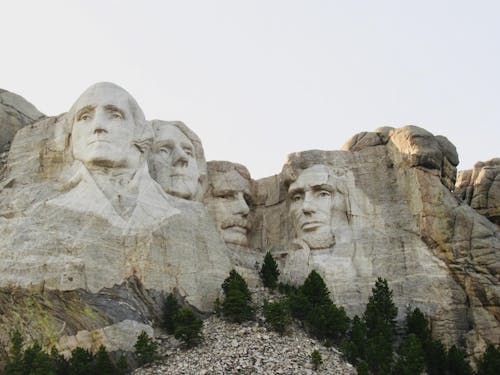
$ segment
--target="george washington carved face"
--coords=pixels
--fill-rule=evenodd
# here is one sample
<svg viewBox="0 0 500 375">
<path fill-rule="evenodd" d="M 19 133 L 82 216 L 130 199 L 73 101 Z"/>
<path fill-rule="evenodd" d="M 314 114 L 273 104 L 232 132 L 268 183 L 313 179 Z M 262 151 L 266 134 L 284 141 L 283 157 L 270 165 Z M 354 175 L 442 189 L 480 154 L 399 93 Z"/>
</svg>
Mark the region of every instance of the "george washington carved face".
<svg viewBox="0 0 500 375">
<path fill-rule="evenodd" d="M 138 127 L 145 125 L 137 122 L 137 116 L 143 116 L 135 101 L 128 92 L 111 83 L 98 83 L 85 91 L 78 99 L 70 111 L 72 126 L 71 140 L 73 157 L 83 162 L 88 168 L 97 167 L 128 168 L 137 168 L 140 160 L 141 152 L 135 143 Z"/>
</svg>

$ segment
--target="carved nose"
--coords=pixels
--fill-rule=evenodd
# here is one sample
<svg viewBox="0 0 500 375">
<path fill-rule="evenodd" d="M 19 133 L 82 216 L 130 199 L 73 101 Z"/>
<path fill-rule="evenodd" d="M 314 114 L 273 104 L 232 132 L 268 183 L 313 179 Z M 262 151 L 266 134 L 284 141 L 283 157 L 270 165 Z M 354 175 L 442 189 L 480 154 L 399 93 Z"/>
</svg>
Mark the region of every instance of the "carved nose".
<svg viewBox="0 0 500 375">
<path fill-rule="evenodd" d="M 307 214 L 307 213 L 311 213 L 315 212 L 315 208 L 313 203 L 312 205 L 311 197 L 306 193 L 302 207 L 302 211 Z"/>
<path fill-rule="evenodd" d="M 182 167 L 184 168 L 188 166 L 188 157 L 184 150 L 181 148 L 175 148 L 174 153 L 173 166 L 178 167 Z"/>
<path fill-rule="evenodd" d="M 96 127 L 94 130 L 94 133 L 97 134 L 102 134 L 107 133 L 109 132 L 105 129 L 100 127 Z"/>
<path fill-rule="evenodd" d="M 249 214 L 249 207 L 247 203 L 244 198 L 243 193 L 238 193 L 237 200 L 236 205 L 237 203 L 237 209 L 236 213 L 241 215 L 245 217 Z"/>
</svg>

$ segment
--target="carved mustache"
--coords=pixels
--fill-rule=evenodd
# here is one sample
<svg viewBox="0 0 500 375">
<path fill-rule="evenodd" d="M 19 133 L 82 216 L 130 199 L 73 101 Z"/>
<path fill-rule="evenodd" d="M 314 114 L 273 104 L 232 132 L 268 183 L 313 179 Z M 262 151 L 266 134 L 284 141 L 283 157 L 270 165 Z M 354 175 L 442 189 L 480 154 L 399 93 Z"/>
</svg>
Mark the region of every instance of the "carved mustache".
<svg viewBox="0 0 500 375">
<path fill-rule="evenodd" d="M 244 228 L 248 231 L 252 228 L 248 220 L 240 218 L 231 218 L 224 220 L 221 224 L 221 228 L 224 229 L 236 226 Z"/>
</svg>

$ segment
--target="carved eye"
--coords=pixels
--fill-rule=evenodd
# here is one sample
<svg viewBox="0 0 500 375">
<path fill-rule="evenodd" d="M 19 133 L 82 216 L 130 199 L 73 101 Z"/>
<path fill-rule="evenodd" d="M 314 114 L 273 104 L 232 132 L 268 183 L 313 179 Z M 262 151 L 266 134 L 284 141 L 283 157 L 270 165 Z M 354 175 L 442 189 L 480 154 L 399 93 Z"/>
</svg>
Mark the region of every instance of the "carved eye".
<svg viewBox="0 0 500 375">
<path fill-rule="evenodd" d="M 236 198 L 235 197 L 234 193 L 230 192 L 226 193 L 222 193 L 217 195 L 218 198 L 224 199 L 228 200 Z"/>
<path fill-rule="evenodd" d="M 187 155 L 192 156 L 193 156 L 193 150 L 190 148 L 184 148 L 184 151 Z"/>
<path fill-rule="evenodd" d="M 123 119 L 123 117 L 121 113 L 117 112 L 113 112 L 111 115 L 112 119 Z"/>
<path fill-rule="evenodd" d="M 322 190 L 318 192 L 318 197 L 322 198 L 326 198 L 331 196 L 331 193 L 329 191 L 325 190 Z"/>
<path fill-rule="evenodd" d="M 296 194 L 292 195 L 292 199 L 291 197 L 292 202 L 298 202 L 302 200 L 302 194 Z"/>
<path fill-rule="evenodd" d="M 171 148 L 167 147 L 161 147 L 159 151 L 163 154 L 165 155 L 169 155 L 171 152 Z"/>
<path fill-rule="evenodd" d="M 86 113 L 83 114 L 79 116 L 78 121 L 86 121 L 91 119 L 91 118 L 90 114 Z"/>
</svg>

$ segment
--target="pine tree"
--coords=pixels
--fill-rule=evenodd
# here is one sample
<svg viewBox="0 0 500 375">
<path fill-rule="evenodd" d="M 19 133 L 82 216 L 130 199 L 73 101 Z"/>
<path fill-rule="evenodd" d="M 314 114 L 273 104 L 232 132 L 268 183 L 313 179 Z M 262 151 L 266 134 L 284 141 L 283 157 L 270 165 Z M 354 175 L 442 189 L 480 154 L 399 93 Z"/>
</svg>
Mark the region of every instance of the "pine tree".
<svg viewBox="0 0 500 375">
<path fill-rule="evenodd" d="M 368 375 L 370 374 L 369 367 L 367 362 L 363 360 L 360 360 L 356 367 L 357 373 L 359 375 Z"/>
<path fill-rule="evenodd" d="M 85 375 L 93 373 L 93 356 L 91 352 L 87 350 L 80 347 L 76 347 L 78 348 L 73 349 L 71 353 L 71 357 L 69 361 L 69 374 L 74 375 Z"/>
<path fill-rule="evenodd" d="M 332 303 L 332 302 L 329 296 L 330 293 L 324 281 L 320 275 L 314 270 L 308 275 L 303 285 L 299 288 L 305 297 L 306 296 L 311 306 L 322 305 L 327 305 Z"/>
<path fill-rule="evenodd" d="M 222 285 L 225 294 L 225 298 L 222 304 L 222 311 L 225 318 L 231 321 L 239 323 L 244 321 L 254 319 L 254 310 L 251 304 L 251 294 L 245 281 L 235 270 L 232 270 L 228 278 L 225 279 Z"/>
<path fill-rule="evenodd" d="M 288 309 L 288 305 L 286 299 L 282 299 L 282 300 L 274 302 L 269 303 L 265 300 L 264 303 L 263 310 L 266 321 L 270 326 L 274 330 L 281 334 L 283 334 L 290 322 L 290 317 Z"/>
<path fill-rule="evenodd" d="M 429 328 L 429 324 L 427 320 L 424 315 L 418 307 L 413 310 L 408 309 L 406 319 L 406 335 L 415 334 L 420 341 L 421 344 L 424 345 L 430 341 L 431 337 L 431 332 Z"/>
<path fill-rule="evenodd" d="M 353 364 L 357 363 L 359 359 L 365 358 L 366 334 L 366 327 L 363 321 L 356 314 L 352 320 L 351 327 L 348 340 L 342 345 L 342 351 L 344 355 L 349 362 Z"/>
<path fill-rule="evenodd" d="M 177 313 L 175 317 L 175 329 L 174 334 L 176 338 L 180 340 L 184 343 L 186 347 L 190 348 L 196 345 L 202 340 L 201 331 L 203 324 L 202 320 L 194 314 L 192 310 L 188 308 L 184 308 Z"/>
<path fill-rule="evenodd" d="M 268 251 L 265 256 L 263 264 L 260 271 L 260 275 L 264 286 L 271 289 L 275 289 L 277 285 L 277 281 L 280 273 L 276 262 L 269 251 Z"/>
<path fill-rule="evenodd" d="M 445 348 L 441 341 L 437 340 L 430 340 L 424 347 L 424 353 L 426 369 L 429 375 L 440 375 L 445 374 L 447 366 L 447 353 Z"/>
<path fill-rule="evenodd" d="M 397 308 L 394 303 L 392 298 L 393 292 L 389 289 L 387 281 L 379 277 L 376 282 L 368 302 L 364 316 L 364 320 L 367 328 L 367 337 L 374 337 L 382 334 L 392 345 L 396 325 L 395 320 L 397 313 Z"/>
<path fill-rule="evenodd" d="M 106 348 L 101 344 L 95 356 L 95 363 L 94 367 L 95 369 L 95 373 L 101 375 L 112 375 L 116 374 L 117 370 L 110 358 Z"/>
<path fill-rule="evenodd" d="M 315 349 L 311 354 L 311 363 L 313 367 L 314 370 L 317 371 L 323 362 L 321 353 L 319 351 Z"/>
<path fill-rule="evenodd" d="M 154 341 L 145 331 L 142 331 L 137 338 L 137 340 L 134 346 L 135 352 L 135 356 L 139 365 L 143 366 L 142 365 L 150 363 L 156 358 L 158 345 Z"/>
<path fill-rule="evenodd" d="M 314 305 L 307 315 L 306 322 L 313 335 L 321 339 L 326 339 L 329 341 L 340 342 L 340 339 L 344 337 L 349 327 L 349 319 L 343 308 L 338 308 L 335 304 L 331 303 Z"/>
<path fill-rule="evenodd" d="M 117 371 L 117 375 L 126 375 L 129 371 L 129 366 L 126 358 L 124 354 L 122 353 L 121 353 L 118 360 L 116 364 Z"/>
<path fill-rule="evenodd" d="M 8 358 L 6 366 L 4 370 L 6 375 L 23 375 L 23 339 L 19 331 L 17 330 L 11 333 L 10 338 L 9 358 Z"/>
<path fill-rule="evenodd" d="M 174 325 L 175 316 L 180 308 L 176 298 L 171 292 L 167 297 L 164 304 L 163 313 L 163 326 L 168 334 L 174 334 L 175 330 L 175 323 Z"/>
<path fill-rule="evenodd" d="M 465 352 L 459 349 L 454 345 L 448 350 L 447 363 L 447 369 L 449 374 L 458 375 L 472 375 L 472 370 L 470 365 L 466 359 Z"/>
<path fill-rule="evenodd" d="M 421 344 L 419 339 L 414 333 L 410 333 L 402 345 L 400 349 L 399 356 L 396 366 L 396 373 L 404 375 L 420 375 L 424 368 L 424 356 Z"/>
<path fill-rule="evenodd" d="M 481 359 L 478 364 L 478 370 L 477 375 L 497 375 L 500 371 L 500 349 L 490 344 L 487 348 Z"/>
<path fill-rule="evenodd" d="M 366 356 L 366 360 L 371 370 L 375 374 L 389 374 L 391 371 L 391 367 L 393 359 L 393 352 L 392 345 L 383 334 L 379 334 L 375 336 L 368 338 L 365 349 Z"/>
<path fill-rule="evenodd" d="M 69 372 L 69 363 L 59 352 L 56 347 L 52 347 L 50 354 L 51 363 L 56 375 L 67 375 Z"/>
<path fill-rule="evenodd" d="M 55 371 L 52 366 L 52 362 L 50 356 L 44 351 L 39 343 L 36 340 L 33 344 L 24 351 L 23 361 L 24 373 L 32 375 L 55 375 Z"/>
</svg>

